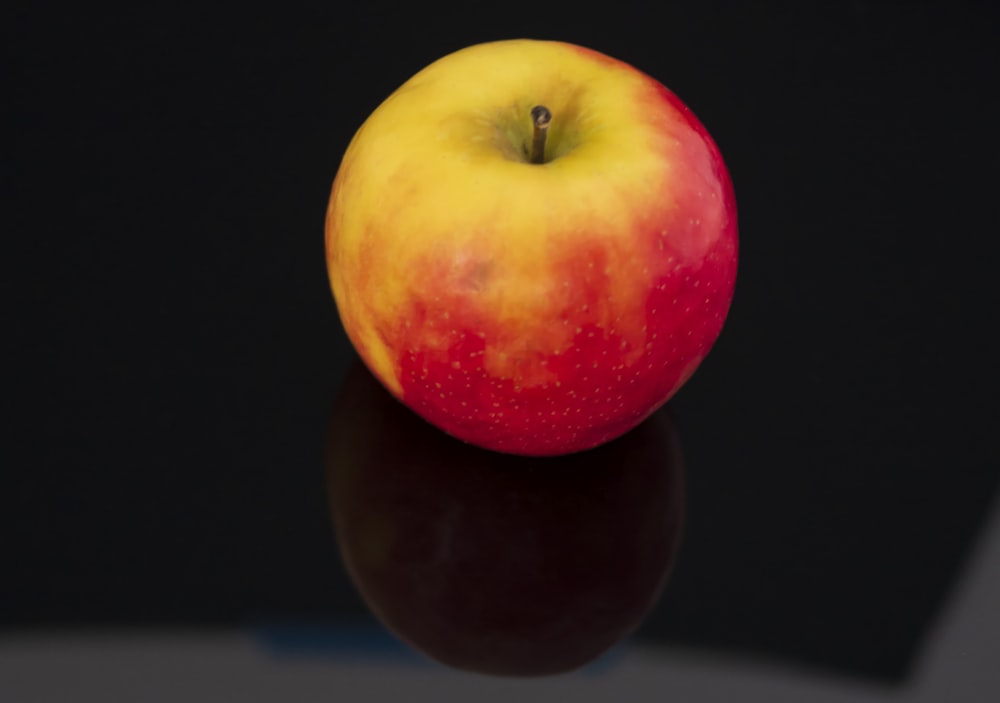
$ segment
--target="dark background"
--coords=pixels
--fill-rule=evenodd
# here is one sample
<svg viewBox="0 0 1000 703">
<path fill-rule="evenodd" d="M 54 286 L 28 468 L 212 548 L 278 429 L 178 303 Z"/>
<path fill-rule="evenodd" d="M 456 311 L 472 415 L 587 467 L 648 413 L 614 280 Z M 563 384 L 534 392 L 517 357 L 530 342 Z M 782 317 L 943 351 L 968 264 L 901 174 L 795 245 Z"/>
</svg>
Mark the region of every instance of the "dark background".
<svg viewBox="0 0 1000 703">
<path fill-rule="evenodd" d="M 639 637 L 768 655 L 887 681 L 902 681 L 988 510 L 1000 475 L 994 438 L 997 198 L 998 12 L 988 3 L 738 3 L 702 2 L 662 4 L 614 2 L 594 10 L 546 5 L 446 11 L 415 4 L 406 9 L 358 2 L 187 10 L 166 4 L 112 11 L 85 5 L 13 9 L 0 27 L 5 68 L 3 181 L 4 427 L 0 471 L 0 628 L 186 624 L 239 625 L 270 619 L 336 622 L 366 613 L 338 561 L 323 488 L 323 434 L 337 388 L 353 357 L 327 286 L 322 233 L 326 201 L 343 149 L 364 118 L 407 77 L 445 53 L 479 41 L 525 36 L 569 40 L 623 59 L 664 82 L 690 106 L 715 137 L 731 170 L 740 210 L 741 270 L 728 326 L 702 369 L 671 403 L 687 456 L 689 520 L 676 575 Z"/>
</svg>

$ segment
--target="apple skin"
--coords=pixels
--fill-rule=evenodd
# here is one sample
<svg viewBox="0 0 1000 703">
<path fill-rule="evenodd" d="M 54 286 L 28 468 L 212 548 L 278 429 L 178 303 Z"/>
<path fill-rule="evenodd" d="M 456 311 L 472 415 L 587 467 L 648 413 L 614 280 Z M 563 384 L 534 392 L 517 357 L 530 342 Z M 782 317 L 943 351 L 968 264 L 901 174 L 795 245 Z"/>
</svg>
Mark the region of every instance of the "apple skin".
<svg viewBox="0 0 1000 703">
<path fill-rule="evenodd" d="M 684 516 L 683 462 L 678 439 L 665 408 L 619 439 L 592 450 L 561 457 L 522 457 L 482 450 L 446 435 L 403 407 L 358 362 L 345 381 L 331 414 L 326 451 L 328 496 L 339 547 L 349 575 L 374 614 L 399 638 L 429 657 L 454 668 L 488 674 L 526 676 L 554 674 L 574 670 L 594 660 L 633 631 L 661 595 L 677 553 Z"/>
<path fill-rule="evenodd" d="M 349 144 L 334 181 L 326 219 L 327 267 L 340 318 L 354 347 L 379 380 L 406 405 L 448 434 L 485 448 L 523 455 L 557 455 L 594 447 L 628 431 L 668 400 L 693 374 L 719 336 L 733 296 L 737 266 L 736 204 L 728 172 L 713 140 L 691 111 L 667 88 L 635 68 L 590 49 L 553 41 L 512 40 L 476 45 L 441 58 L 410 79 L 372 113 Z M 543 103 L 553 115 L 543 164 L 528 163 L 526 155 L 532 136 L 531 107 Z"/>
</svg>

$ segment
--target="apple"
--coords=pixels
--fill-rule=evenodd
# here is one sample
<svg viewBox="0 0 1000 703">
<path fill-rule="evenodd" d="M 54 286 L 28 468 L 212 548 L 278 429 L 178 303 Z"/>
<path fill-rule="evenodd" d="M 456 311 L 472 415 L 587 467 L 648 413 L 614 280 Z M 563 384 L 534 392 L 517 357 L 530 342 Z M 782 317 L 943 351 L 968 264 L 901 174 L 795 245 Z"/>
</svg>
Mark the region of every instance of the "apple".
<svg viewBox="0 0 1000 703">
<path fill-rule="evenodd" d="M 370 369 L 394 396 L 440 429 L 464 441 L 501 452 L 530 455 L 564 454 L 594 447 L 628 431 L 668 400 L 695 371 L 719 336 L 732 299 L 737 266 L 736 206 L 729 176 L 715 143 L 689 109 L 668 89 L 636 68 L 592 50 L 556 41 L 512 40 L 475 45 L 441 58 L 408 80 L 373 112 L 350 141 L 334 180 L 325 223 L 327 269 L 339 314 L 351 342 Z"/>
<path fill-rule="evenodd" d="M 348 574 L 373 613 L 399 638 L 430 658 L 455 668 L 497 675 L 544 675 L 574 670 L 594 660 L 632 632 L 660 597 L 677 552 L 684 514 L 683 463 L 677 435 L 664 408 L 630 433 L 593 450 L 557 457 L 523 457 L 483 450 L 447 436 L 402 406 L 358 362 L 343 385 L 330 418 L 326 452 L 328 497 L 339 548 Z"/>
</svg>

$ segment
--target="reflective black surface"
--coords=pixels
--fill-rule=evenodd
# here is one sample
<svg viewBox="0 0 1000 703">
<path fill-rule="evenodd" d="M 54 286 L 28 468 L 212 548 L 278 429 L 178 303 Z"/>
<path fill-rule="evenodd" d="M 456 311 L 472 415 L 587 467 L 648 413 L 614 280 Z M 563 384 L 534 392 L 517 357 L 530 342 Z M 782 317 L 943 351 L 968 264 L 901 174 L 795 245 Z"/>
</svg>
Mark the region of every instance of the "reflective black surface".
<svg viewBox="0 0 1000 703">
<path fill-rule="evenodd" d="M 351 562 L 371 527 L 337 500 L 432 526 L 452 506 L 477 505 L 462 516 L 500 533 L 466 531 L 469 562 L 442 559 L 437 575 L 449 616 L 476 608 L 510 630 L 571 611 L 573 589 L 625 588 L 629 578 L 601 580 L 610 570 L 634 576 L 635 590 L 615 600 L 620 620 L 582 653 L 555 646 L 552 669 L 581 665 L 637 624 L 633 633 L 582 671 L 606 700 L 653 675 L 660 695 L 724 701 L 768 678 L 761 699 L 828 700 L 991 700 L 1000 694 L 988 653 L 996 651 L 993 532 L 987 530 L 997 495 L 994 235 L 997 231 L 998 17 L 988 3 L 846 3 L 826 9 L 775 3 L 679 2 L 654 10 L 628 2 L 592 11 L 581 6 L 446 13 L 422 4 L 391 10 L 371 3 L 243 8 L 238 12 L 22 6 L 1 24 L 8 128 L 3 163 L 5 414 L 0 470 L 0 700 L 15 680 L 36 691 L 82 675 L 95 688 L 131 669 L 198 688 L 162 647 L 229 687 L 243 681 L 265 701 L 313 685 L 305 661 L 353 668 L 374 700 L 401 668 L 372 651 L 402 653 L 385 624 L 423 651 L 435 648 L 418 621 L 431 600 L 415 586 L 398 595 Z M 341 405 L 354 355 L 340 328 L 326 280 L 321 228 L 330 185 L 349 136 L 376 104 L 413 72 L 444 53 L 474 42 L 510 36 L 559 37 L 616 55 L 661 79 L 684 99 L 715 137 L 733 175 L 740 214 L 741 267 L 731 314 L 716 349 L 668 408 L 683 451 L 684 534 L 675 553 L 668 549 L 674 474 L 655 461 L 606 459 L 633 468 L 602 503 L 602 467 L 522 486 L 523 474 L 490 463 L 465 473 L 428 459 L 437 441 L 361 432 L 361 426 L 386 428 L 399 406 Z M 594 540 L 570 496 L 579 496 L 632 550 L 595 552 L 571 583 L 521 580 L 503 565 L 526 553 L 525 541 L 550 534 L 559 575 L 577 567 Z M 478 579 L 537 594 L 546 612 L 531 619 L 528 597 L 464 600 L 447 565 L 479 568 Z M 394 477 L 391 493 L 336 477 L 353 465 L 366 480 L 407 463 L 375 461 L 411 445 L 419 471 Z M 504 512 L 543 493 L 566 514 L 566 523 L 544 522 L 545 512 Z M 262 646 L 259 660 L 204 642 L 233 631 Z M 405 583 L 434 561 L 427 541 L 390 582 Z M 473 477 L 523 496 L 509 504 L 475 497 Z M 482 691 L 549 691 L 537 677 L 515 690 L 509 679 L 482 675 Z M 468 680 L 452 668 L 427 664 L 424 672 L 446 691 Z M 324 475 L 328 437 L 359 452 Z M 438 658 L 472 669 L 473 639 Z M 86 638 L 108 631 L 138 637 L 105 647 Z M 635 456 L 667 449 L 636 436 Z M 177 627 L 203 634 L 174 645 Z M 612 518 L 638 492 L 635 511 Z M 500 528 L 519 515 L 519 536 Z M 396 533 L 418 541 L 417 527 Z"/>
</svg>

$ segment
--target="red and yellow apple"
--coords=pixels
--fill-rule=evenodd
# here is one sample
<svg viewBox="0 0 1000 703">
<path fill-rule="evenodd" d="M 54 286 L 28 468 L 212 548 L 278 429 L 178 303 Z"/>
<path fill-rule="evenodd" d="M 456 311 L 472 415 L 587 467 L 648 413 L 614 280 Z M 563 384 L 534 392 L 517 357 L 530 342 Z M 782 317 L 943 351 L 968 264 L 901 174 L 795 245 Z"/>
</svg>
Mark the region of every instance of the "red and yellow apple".
<svg viewBox="0 0 1000 703">
<path fill-rule="evenodd" d="M 630 65 L 589 49 L 555 41 L 513 40 L 475 45 L 439 59 L 407 81 L 372 113 L 350 142 L 334 181 L 326 219 L 326 254 L 331 287 L 346 333 L 366 364 L 393 395 L 437 427 L 469 443 L 504 452 L 531 455 L 565 454 L 602 444 L 636 426 L 675 393 L 694 372 L 718 338 L 731 302 L 737 267 L 736 205 L 728 172 L 713 140 L 689 109 L 666 87 Z"/>
<path fill-rule="evenodd" d="M 330 418 L 326 457 L 328 495 L 339 548 L 349 576 L 375 616 L 402 640 L 434 660 L 459 669 L 501 675 L 543 675 L 569 671 L 588 664 L 632 633 L 659 599 L 676 556 L 684 518 L 683 458 L 677 434 L 664 408 L 624 436 L 592 450 L 559 457 L 525 457 L 483 450 L 445 435 L 400 405 L 359 362 L 344 382 Z"/>
</svg>

